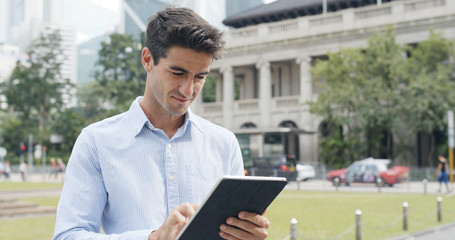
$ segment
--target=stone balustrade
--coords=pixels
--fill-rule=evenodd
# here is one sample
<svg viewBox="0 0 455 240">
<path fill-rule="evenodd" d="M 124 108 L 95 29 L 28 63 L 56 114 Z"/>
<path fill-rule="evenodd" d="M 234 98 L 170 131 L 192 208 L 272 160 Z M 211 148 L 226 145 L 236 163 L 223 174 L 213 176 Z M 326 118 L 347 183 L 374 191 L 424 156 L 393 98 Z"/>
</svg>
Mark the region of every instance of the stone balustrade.
<svg viewBox="0 0 455 240">
<path fill-rule="evenodd" d="M 212 102 L 208 103 L 203 103 L 203 113 L 205 114 L 222 113 L 223 108 L 222 107 L 222 102 Z"/>
<path fill-rule="evenodd" d="M 226 32 L 227 49 L 238 47 L 244 47 L 249 44 L 255 45 L 280 40 L 284 40 L 294 38 L 310 37 L 316 34 L 329 34 L 340 30 L 345 31 L 368 28 L 378 26 L 382 26 L 386 17 L 386 24 L 398 24 L 404 20 L 409 21 L 418 21 L 424 17 L 435 18 L 439 16 L 447 16 L 448 13 L 455 15 L 455 9 L 450 1 L 454 0 L 408 0 L 406 1 L 395 1 L 383 4 L 379 6 L 375 5 L 359 8 L 352 8 L 334 12 L 330 12 L 324 15 L 298 17 L 300 18 L 286 20 L 275 23 L 262 24 L 238 29 L 230 30 Z M 432 11 L 426 11 L 424 15 L 418 12 L 421 10 L 427 10 L 432 8 Z M 342 28 L 338 27 L 342 24 Z"/>
<path fill-rule="evenodd" d="M 297 109 L 301 107 L 299 103 L 299 96 L 288 96 L 284 97 L 280 97 L 274 98 L 272 100 L 273 104 L 273 108 L 277 110 L 283 109 L 287 109 L 292 108 Z"/>
<path fill-rule="evenodd" d="M 247 99 L 245 100 L 241 100 L 235 101 L 234 106 L 234 111 L 259 111 L 259 99 Z"/>
</svg>

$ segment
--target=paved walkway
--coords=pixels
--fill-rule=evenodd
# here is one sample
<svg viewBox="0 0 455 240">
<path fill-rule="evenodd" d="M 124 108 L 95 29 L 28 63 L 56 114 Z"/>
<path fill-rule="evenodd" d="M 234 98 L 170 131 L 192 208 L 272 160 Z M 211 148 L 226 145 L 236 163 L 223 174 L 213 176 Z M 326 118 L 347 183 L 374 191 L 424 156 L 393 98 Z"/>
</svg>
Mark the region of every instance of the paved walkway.
<svg viewBox="0 0 455 240">
<path fill-rule="evenodd" d="M 299 182 L 290 182 L 286 187 L 286 189 L 291 190 L 296 190 L 321 191 L 329 191 L 352 192 L 372 192 L 370 193 L 381 191 L 381 192 L 402 193 L 418 193 L 437 194 L 454 196 L 454 191 L 447 193 L 444 186 L 442 193 L 438 193 L 439 186 L 438 182 L 429 182 L 425 184 L 421 182 L 412 182 L 396 184 L 392 187 L 382 187 L 378 189 L 374 184 L 353 184 L 349 187 L 344 186 L 334 187 L 331 182 L 323 180 L 309 180 L 311 181 Z"/>
<path fill-rule="evenodd" d="M 455 238 L 455 222 L 447 224 L 438 226 L 419 232 L 404 235 L 394 238 L 388 240 L 454 240 Z"/>
</svg>

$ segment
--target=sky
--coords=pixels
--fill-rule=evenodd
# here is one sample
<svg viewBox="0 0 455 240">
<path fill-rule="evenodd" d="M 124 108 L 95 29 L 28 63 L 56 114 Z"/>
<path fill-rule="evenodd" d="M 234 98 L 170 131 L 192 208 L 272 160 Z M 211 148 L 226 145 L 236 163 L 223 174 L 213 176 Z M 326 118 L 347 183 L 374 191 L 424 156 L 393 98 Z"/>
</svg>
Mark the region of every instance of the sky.
<svg viewBox="0 0 455 240">
<path fill-rule="evenodd" d="M 73 27 L 76 31 L 77 39 L 77 43 L 79 44 L 92 38 L 114 30 L 119 23 L 120 13 L 120 0 L 66 0 L 65 13 L 65 23 L 69 26 Z"/>
<path fill-rule="evenodd" d="M 5 35 L 7 34 L 6 29 L 7 29 L 6 26 L 7 22 L 6 19 L 0 17 L 0 43 L 2 43 L 6 41 L 6 37 Z M 4 0 L 0 0 L 0 16 L 6 16 L 7 12 L 7 2 Z"/>
</svg>

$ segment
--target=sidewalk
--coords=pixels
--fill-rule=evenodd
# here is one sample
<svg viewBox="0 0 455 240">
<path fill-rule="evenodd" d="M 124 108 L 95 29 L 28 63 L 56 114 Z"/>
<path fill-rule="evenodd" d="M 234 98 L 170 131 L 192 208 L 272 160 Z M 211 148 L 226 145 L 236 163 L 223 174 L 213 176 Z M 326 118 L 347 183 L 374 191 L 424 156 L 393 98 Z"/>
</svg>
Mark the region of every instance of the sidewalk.
<svg viewBox="0 0 455 240">
<path fill-rule="evenodd" d="M 425 194 L 423 193 L 429 194 L 445 196 L 454 196 L 455 192 L 446 193 L 445 187 L 443 188 L 443 192 L 441 193 L 438 192 L 439 185 L 438 182 L 429 182 L 425 185 L 421 182 L 411 182 L 396 184 L 392 187 L 382 187 L 379 189 L 373 184 L 353 184 L 349 187 L 343 185 L 337 188 L 333 186 L 331 182 L 323 180 L 311 180 L 303 182 L 289 182 L 285 189 L 290 190 L 322 191 L 332 191 L 334 192 L 338 190 L 340 192 L 355 192 L 376 193 L 379 191 L 386 193 L 408 193 Z"/>
<path fill-rule="evenodd" d="M 388 240 L 451 240 L 455 239 L 455 222 L 435 227 L 429 229 L 414 233 L 408 234 L 390 239 Z"/>
</svg>

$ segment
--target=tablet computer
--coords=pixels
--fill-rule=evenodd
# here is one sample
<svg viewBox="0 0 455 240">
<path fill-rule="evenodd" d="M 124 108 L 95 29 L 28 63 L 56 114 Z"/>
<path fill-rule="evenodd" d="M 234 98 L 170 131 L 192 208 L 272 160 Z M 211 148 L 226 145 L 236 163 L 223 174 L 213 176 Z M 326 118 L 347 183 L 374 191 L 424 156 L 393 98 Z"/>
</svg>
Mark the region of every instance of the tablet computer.
<svg viewBox="0 0 455 240">
<path fill-rule="evenodd" d="M 194 215 L 190 218 L 179 234 L 176 239 L 181 240 L 208 239 L 224 239 L 219 236 L 220 231 L 219 226 L 224 223 L 228 217 L 236 217 L 240 211 L 245 211 L 263 214 L 266 209 L 287 184 L 286 178 L 270 177 L 231 176 L 225 176 L 218 181 L 196 211 Z"/>
</svg>

